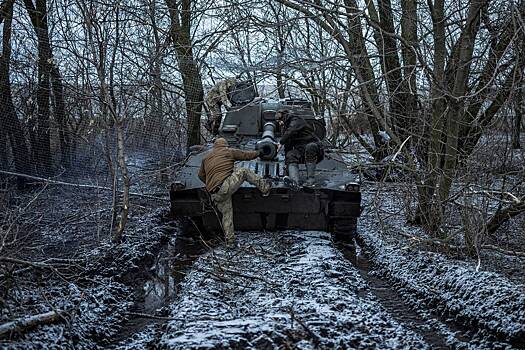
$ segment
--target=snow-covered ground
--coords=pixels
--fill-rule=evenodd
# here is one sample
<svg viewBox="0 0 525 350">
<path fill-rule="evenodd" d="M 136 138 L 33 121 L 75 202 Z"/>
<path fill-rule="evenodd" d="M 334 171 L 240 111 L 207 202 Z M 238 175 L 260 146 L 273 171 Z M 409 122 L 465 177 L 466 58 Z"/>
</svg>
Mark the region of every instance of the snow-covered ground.
<svg viewBox="0 0 525 350">
<path fill-rule="evenodd" d="M 55 273 L 45 270 L 17 268 L 15 280 L 2 271 L 0 282 L 10 287 L 0 298 L 2 322 L 57 309 L 68 310 L 63 320 L 0 339 L 0 347 L 24 349 L 29 348 L 71 348 L 80 349 L 113 348 L 129 349 L 166 348 L 174 349 L 203 348 L 227 349 L 234 348 L 272 349 L 277 348 L 362 348 L 393 349 L 438 348 L 483 349 L 524 347 L 525 293 L 519 278 L 508 280 L 484 254 L 477 272 L 477 260 L 458 261 L 437 253 L 429 252 L 405 236 L 425 237 L 420 228 L 407 226 L 402 211 L 403 200 L 394 189 L 399 185 L 367 183 L 363 189 L 364 212 L 358 227 L 362 253 L 369 259 L 369 270 L 366 274 L 325 232 L 247 232 L 238 234 L 239 246 L 227 247 L 221 244 L 205 245 L 205 254 L 187 251 L 181 246 L 183 227 L 172 221 L 168 229 L 160 218 L 169 204 L 134 200 L 125 242 L 117 247 L 108 243 L 109 194 L 85 190 L 69 193 L 64 189 L 48 188 L 31 204 L 37 208 L 46 208 L 38 222 L 31 222 L 31 212 L 20 217 L 39 228 L 28 237 L 19 236 L 24 244 L 16 257 L 41 261 L 47 257 L 74 258 L 67 268 L 61 269 L 67 282 Z M 162 191 L 155 179 L 156 175 L 139 156 L 132 170 L 136 192 Z M 509 258 L 516 275 L 523 274 L 523 259 Z M 420 318 L 416 322 L 399 314 L 408 312 L 407 307 Z M 157 297 L 148 294 L 150 289 L 161 291 Z M 388 298 L 406 306 L 396 307 Z M 384 281 L 378 286 L 371 277 Z"/>
<path fill-rule="evenodd" d="M 160 339 L 161 346 L 176 349 L 199 348 L 275 348 L 286 346 L 303 349 L 347 347 L 370 348 L 424 348 L 425 344 L 420 337 L 394 320 L 368 290 L 368 286 L 351 263 L 345 259 L 332 242 L 329 234 L 321 232 L 300 232 L 262 233 L 249 232 L 239 235 L 239 248 L 220 247 L 210 252 L 198 260 L 183 285 L 181 297 L 171 306 L 170 316 L 177 319 L 168 323 L 167 329 Z"/>
</svg>

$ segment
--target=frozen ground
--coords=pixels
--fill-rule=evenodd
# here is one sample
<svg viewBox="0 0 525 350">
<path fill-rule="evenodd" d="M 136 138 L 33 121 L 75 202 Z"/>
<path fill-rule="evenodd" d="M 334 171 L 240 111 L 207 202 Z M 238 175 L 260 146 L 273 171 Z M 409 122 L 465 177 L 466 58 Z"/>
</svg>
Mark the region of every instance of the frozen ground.
<svg viewBox="0 0 525 350">
<path fill-rule="evenodd" d="M 33 349 L 47 348 L 90 349 L 104 348 L 137 349 L 163 348 L 176 349 L 199 348 L 308 349 L 359 348 L 374 349 L 452 348 L 463 349 L 508 349 L 524 347 L 525 301 L 523 286 L 523 259 L 509 257 L 506 261 L 513 270 L 512 279 L 505 278 L 502 267 L 498 268 L 483 254 L 478 272 L 476 260 L 457 261 L 429 251 L 405 237 L 410 235 L 423 237 L 420 229 L 406 225 L 401 208 L 402 200 L 384 186 L 376 197 L 377 184 L 367 184 L 363 190 L 365 211 L 359 222 L 359 236 L 363 249 L 356 255 L 323 232 L 255 232 L 239 233 L 239 247 L 200 243 L 184 237 L 185 230 L 178 223 L 161 220 L 168 204 L 134 199 L 126 241 L 117 247 L 108 243 L 109 196 L 95 191 L 47 188 L 21 216 L 20 249 L 8 251 L 10 256 L 56 266 L 61 275 L 49 270 L 7 265 L 1 272 L 0 323 L 53 310 L 67 310 L 63 318 L 54 323 L 0 338 L 0 348 Z M 136 157 L 134 174 L 135 192 L 161 193 L 166 190 L 154 183 L 156 174 L 141 157 Z M 33 197 L 29 194 L 14 204 L 20 208 Z"/>
<path fill-rule="evenodd" d="M 152 327 L 121 341 L 116 348 L 123 349 L 145 349 L 154 346 L 171 349 L 222 349 L 239 348 L 265 349 L 288 348 L 311 349 L 353 348 L 402 349 L 426 348 L 489 349 L 509 349 L 522 346 L 519 341 L 521 291 L 508 288 L 504 292 L 515 301 L 485 304 L 479 298 L 487 296 L 484 288 L 480 294 L 467 294 L 461 287 L 461 280 L 449 288 L 445 278 L 441 289 L 433 290 L 432 279 L 441 280 L 431 273 L 433 269 L 414 270 L 408 259 L 391 247 L 384 245 L 377 249 L 395 260 L 390 262 L 392 276 L 401 276 L 419 290 L 428 291 L 420 294 L 406 288 L 386 274 L 383 281 L 380 277 L 385 267 L 379 254 L 371 254 L 370 267 L 363 267 L 363 257 L 358 254 L 357 258 L 333 241 L 328 234 L 321 232 L 299 232 L 289 231 L 278 233 L 243 233 L 239 235 L 239 247 L 229 248 L 220 245 L 198 258 L 188 272 L 166 314 L 168 320 L 165 325 Z M 456 305 L 455 312 L 468 310 L 457 317 L 446 312 L 434 293 L 443 293 L 450 308 Z M 482 281 L 490 285 L 502 281 L 498 275 L 489 275 Z M 440 267 L 453 271 L 459 266 L 442 259 Z M 478 277 L 465 274 L 463 281 L 467 287 Z M 482 319 L 493 325 L 493 330 L 481 323 Z M 514 334 L 501 332 L 503 328 Z"/>
<path fill-rule="evenodd" d="M 44 349 L 51 348 L 86 349 L 103 348 L 122 331 L 121 325 L 129 318 L 128 312 L 133 310 L 137 296 L 142 294 L 140 281 L 150 278 L 147 269 L 153 262 L 165 234 L 164 228 L 159 217 L 161 212 L 156 211 L 130 222 L 129 236 L 126 242 L 116 247 L 106 243 L 90 250 L 70 251 L 76 255 L 72 260 L 67 260 L 67 253 L 63 252 L 59 265 L 49 260 L 49 265 L 56 266 L 57 272 L 47 269 L 16 269 L 14 275 L 1 274 L 0 279 L 4 288 L 1 299 L 1 323 L 51 311 L 59 311 L 62 315 L 57 321 L 27 330 L 20 334 L 16 332 L 6 334 L 0 338 L 0 348 L 25 349 Z M 56 243 L 52 240 L 48 245 Z"/>
<path fill-rule="evenodd" d="M 239 234 L 239 247 L 226 247 L 221 244 L 195 249 L 185 243 L 193 241 L 181 236 L 181 226 L 174 222 L 167 226 L 161 219 L 161 211 L 153 211 L 132 217 L 127 241 L 117 248 L 100 242 L 95 249 L 83 250 L 74 256 L 83 261 L 81 275 L 66 283 L 48 272 L 49 282 L 38 282 L 34 276 L 11 291 L 3 310 L 5 320 L 27 314 L 35 314 L 59 308 L 67 309 L 68 313 L 64 320 L 4 339 L 0 345 L 11 348 L 110 348 L 131 349 L 166 348 L 223 348 L 301 348 L 346 348 L 409 349 L 416 348 L 507 349 L 524 346 L 519 341 L 523 327 L 523 288 L 494 273 L 476 273 L 472 264 L 450 260 L 435 254 L 412 250 L 395 230 L 383 231 L 388 222 L 415 235 L 417 230 L 403 225 L 398 215 L 381 221 L 370 210 L 365 212 L 359 223 L 359 235 L 365 248 L 357 257 L 332 241 L 326 232 L 249 232 Z M 373 192 L 365 191 L 364 203 L 371 204 Z"/>
<path fill-rule="evenodd" d="M 197 260 L 181 287 L 182 292 L 170 308 L 170 316 L 175 320 L 169 321 L 159 340 L 159 347 L 172 349 L 203 348 L 227 349 L 234 348 L 262 349 L 285 348 L 313 349 L 318 348 L 427 348 L 422 338 L 399 323 L 383 309 L 355 268 L 334 245 L 328 234 L 321 232 L 283 232 L 278 234 L 264 233 L 242 233 L 239 238 L 239 248 L 218 247 Z"/>
<path fill-rule="evenodd" d="M 451 321 L 468 330 L 459 338 L 451 340 L 450 344 L 460 348 L 465 345 L 461 340 L 468 340 L 469 346 L 489 348 L 515 346 L 521 348 L 525 347 L 525 288 L 523 284 L 525 258 L 501 255 L 496 258 L 493 253 L 482 251 L 478 258 L 453 259 L 431 250 L 419 241 L 410 237 L 425 239 L 428 238 L 420 228 L 408 225 L 401 209 L 403 204 L 395 185 L 383 187 L 377 197 L 377 186 L 368 186 L 363 189 L 363 204 L 365 209 L 359 222 L 358 241 L 365 251 L 369 260 L 373 262 L 373 273 L 388 281 L 392 288 L 400 292 L 404 300 L 410 304 L 413 309 L 423 313 L 431 312 L 444 320 Z M 507 272 L 498 265 L 494 266 L 494 261 L 506 261 Z M 496 339 L 505 340 L 500 344 Z"/>
</svg>

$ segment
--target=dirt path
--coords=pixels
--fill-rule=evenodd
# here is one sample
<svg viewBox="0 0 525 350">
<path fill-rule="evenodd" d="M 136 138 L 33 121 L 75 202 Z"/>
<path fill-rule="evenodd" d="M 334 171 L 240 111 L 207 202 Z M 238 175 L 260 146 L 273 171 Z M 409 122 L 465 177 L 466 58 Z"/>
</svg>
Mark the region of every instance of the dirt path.
<svg viewBox="0 0 525 350">
<path fill-rule="evenodd" d="M 83 281 L 68 277 L 73 283 L 65 283 L 56 277 L 43 281 L 37 273 L 23 275 L 28 285 L 19 283 L 9 296 L 16 297 L 8 307 L 20 314 L 38 314 L 58 305 L 73 310 L 65 320 L 1 341 L 0 346 L 23 349 L 56 347 L 82 349 L 109 348 L 132 349 L 167 348 L 179 349 L 194 348 L 300 348 L 377 348 L 386 349 L 433 348 L 488 349 L 513 347 L 490 338 L 474 329 L 466 329 L 454 324 L 435 308 L 412 298 L 390 279 L 383 278 L 377 266 L 371 266 L 365 256 L 332 241 L 329 234 L 322 232 L 248 232 L 239 234 L 240 246 L 228 248 L 221 244 L 207 246 L 183 235 L 187 231 L 177 222 L 165 221 L 160 211 L 142 207 L 131 220 L 126 242 L 117 247 L 97 242 L 92 229 L 79 230 L 71 225 L 60 226 L 63 221 L 55 218 L 52 225 L 42 232 L 42 239 L 30 241 L 46 248 L 45 254 L 68 255 L 74 250 L 76 258 L 82 258 Z M 375 217 L 364 215 L 360 221 L 360 232 L 376 237 Z M 65 204 L 60 207 L 67 217 L 78 215 Z M 384 249 L 380 251 L 395 260 L 395 254 Z M 454 270 L 449 260 L 442 262 Z M 56 225 L 58 232 L 51 231 Z"/>
<path fill-rule="evenodd" d="M 338 346 L 396 348 L 428 348 L 422 337 L 396 321 L 381 305 L 357 270 L 334 245 L 329 234 L 318 232 L 286 232 L 276 234 L 262 233 L 244 233 L 239 236 L 240 247 L 232 248 L 218 247 L 197 260 L 181 287 L 182 291 L 177 299 L 170 307 L 169 316 L 173 318 L 163 329 L 156 342 L 158 346 L 176 349 L 197 348 L 272 348 L 282 347 L 315 348 L 334 348 Z M 137 338 L 129 343 L 124 342 L 122 348 L 137 348 Z M 151 345 L 151 335 L 144 334 L 143 339 L 149 339 Z"/>
<path fill-rule="evenodd" d="M 442 349 L 451 348 L 474 349 L 511 348 L 508 344 L 472 336 L 475 332 L 440 317 L 430 309 L 412 309 L 390 284 L 376 275 L 363 254 L 356 254 L 346 246 L 333 242 L 329 234 L 322 232 L 302 232 L 288 231 L 276 233 L 240 233 L 238 247 L 218 246 L 207 251 L 190 266 L 183 267 L 185 276 L 163 313 L 164 321 L 154 320 L 142 331 L 120 341 L 115 347 L 119 349 L 136 349 L 156 347 L 174 349 L 202 348 L 225 349 L 255 349 L 294 348 L 305 349 L 360 348 L 403 349 L 423 348 Z M 172 266 L 172 273 L 181 273 L 180 266 L 176 264 Z"/>
</svg>

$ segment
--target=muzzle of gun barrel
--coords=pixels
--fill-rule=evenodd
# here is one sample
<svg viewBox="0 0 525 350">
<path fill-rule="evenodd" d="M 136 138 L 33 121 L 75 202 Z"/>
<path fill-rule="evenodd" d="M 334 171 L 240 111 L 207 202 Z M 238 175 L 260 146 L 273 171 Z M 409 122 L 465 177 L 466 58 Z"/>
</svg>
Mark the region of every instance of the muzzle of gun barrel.
<svg viewBox="0 0 525 350">
<path fill-rule="evenodd" d="M 261 153 L 260 158 L 263 160 L 270 160 L 274 159 L 277 154 L 277 145 L 276 145 L 274 132 L 276 128 L 275 123 L 271 122 L 266 122 L 263 127 L 263 133 L 261 139 L 257 142 L 256 149 Z"/>
</svg>

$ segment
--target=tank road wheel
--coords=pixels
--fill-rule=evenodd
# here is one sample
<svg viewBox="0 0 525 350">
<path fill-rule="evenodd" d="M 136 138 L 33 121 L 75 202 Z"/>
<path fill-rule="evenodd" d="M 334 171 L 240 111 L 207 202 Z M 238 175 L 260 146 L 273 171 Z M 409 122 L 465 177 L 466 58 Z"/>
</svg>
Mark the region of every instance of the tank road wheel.
<svg viewBox="0 0 525 350">
<path fill-rule="evenodd" d="M 333 228 L 334 238 L 338 240 L 354 244 L 355 237 L 357 228 L 357 218 L 352 218 L 350 219 L 337 219 L 333 221 Z"/>
</svg>

